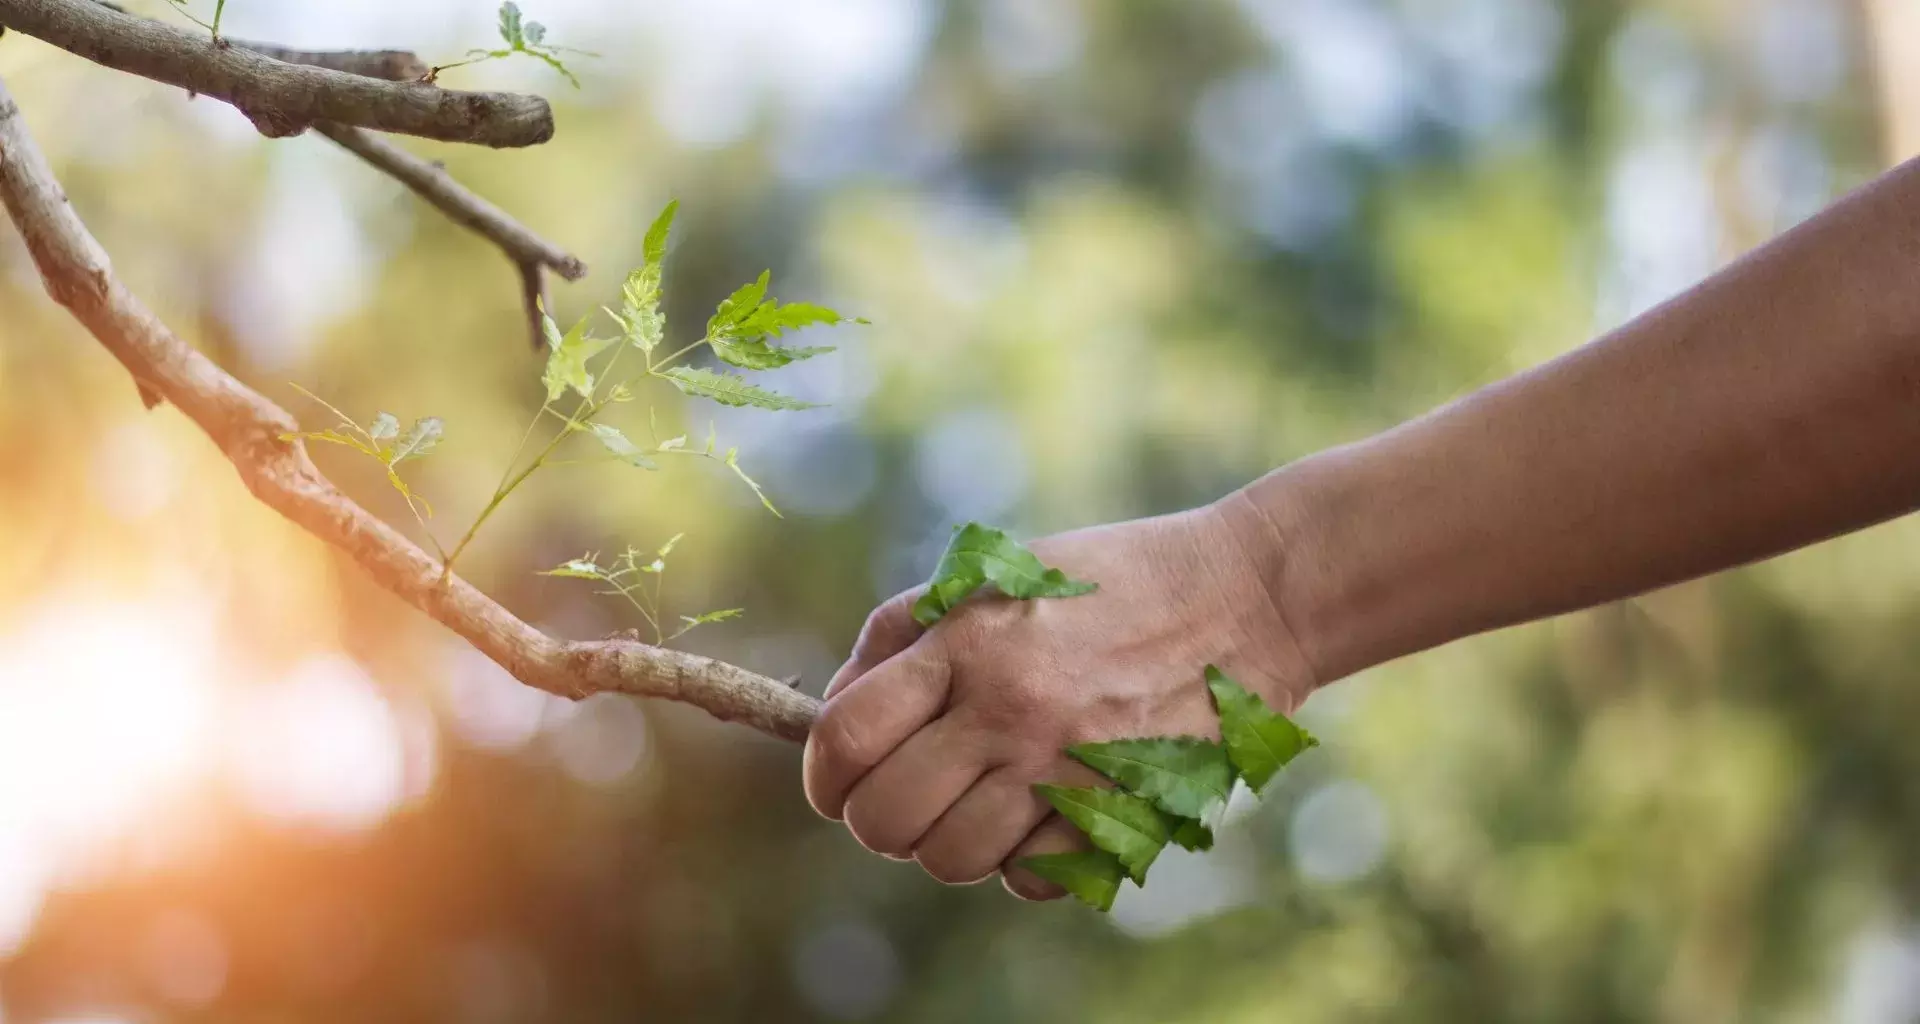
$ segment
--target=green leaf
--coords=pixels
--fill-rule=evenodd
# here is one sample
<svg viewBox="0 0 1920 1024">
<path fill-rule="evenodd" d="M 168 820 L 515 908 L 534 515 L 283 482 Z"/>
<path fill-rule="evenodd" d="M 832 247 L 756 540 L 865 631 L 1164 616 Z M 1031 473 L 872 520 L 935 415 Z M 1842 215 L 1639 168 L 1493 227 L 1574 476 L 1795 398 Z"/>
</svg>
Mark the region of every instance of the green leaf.
<svg viewBox="0 0 1920 1024">
<path fill-rule="evenodd" d="M 1116 856 L 1137 884 L 1144 883 L 1146 872 L 1170 838 L 1169 822 L 1149 801 L 1118 790 L 1102 788 L 1073 788 L 1041 783 L 1033 788 L 1063 815 L 1087 834 L 1095 846 Z"/>
<path fill-rule="evenodd" d="M 543 377 L 549 402 L 556 401 L 569 387 L 583 398 L 591 398 L 594 380 L 587 368 L 587 362 L 610 344 L 610 340 L 593 338 L 586 336 L 587 319 L 583 317 L 562 337 L 550 316 L 542 312 L 542 326 L 550 349 Z"/>
<path fill-rule="evenodd" d="M 726 332 L 754 314 L 758 309 L 770 282 L 770 271 L 764 271 L 755 281 L 742 286 L 719 304 L 714 315 L 709 320 L 707 331 L 709 336 L 715 336 Z"/>
<path fill-rule="evenodd" d="M 744 608 L 732 608 L 707 612 L 697 616 L 681 616 L 682 621 L 686 623 L 688 628 L 700 625 L 725 621 L 737 618 L 744 614 Z"/>
<path fill-rule="evenodd" d="M 728 364 L 745 369 L 764 370 L 779 368 L 791 363 L 834 351 L 832 346 L 820 346 L 793 348 L 777 348 L 769 344 L 766 337 L 731 334 L 718 334 L 710 337 L 709 342 L 717 357 Z"/>
<path fill-rule="evenodd" d="M 629 464 L 639 468 L 654 470 L 659 468 L 657 464 L 647 457 L 646 453 L 629 439 L 617 428 L 609 424 L 596 422 L 590 425 L 590 431 L 608 451 Z"/>
<path fill-rule="evenodd" d="M 1257 795 L 1284 766 L 1304 751 L 1318 745 L 1317 739 L 1283 715 L 1273 711 L 1256 695 L 1249 692 L 1214 666 L 1206 665 L 1205 678 L 1220 715 L 1222 735 L 1232 763 Z"/>
<path fill-rule="evenodd" d="M 405 435 L 390 451 L 390 465 L 397 464 L 411 458 L 423 457 L 431 452 L 442 438 L 444 429 L 442 420 L 438 417 L 426 417 L 415 420 Z"/>
<path fill-rule="evenodd" d="M 753 385 L 736 375 L 720 373 L 696 367 L 676 366 L 660 372 L 684 393 L 713 400 L 721 404 L 736 407 L 749 406 L 772 410 L 801 410 L 819 407 L 814 403 L 803 402 Z"/>
<path fill-rule="evenodd" d="M 538 22 L 526 21 L 523 25 L 523 37 L 527 46 L 532 47 L 538 46 L 545 38 L 546 29 L 544 25 Z"/>
<path fill-rule="evenodd" d="M 538 575 L 560 577 L 602 580 L 604 574 L 590 557 L 570 560 L 552 569 L 538 573 Z"/>
<path fill-rule="evenodd" d="M 503 41 L 516 49 L 525 46 L 525 39 L 522 23 L 522 14 L 516 3 L 507 0 L 501 4 L 498 13 L 498 21 L 499 33 Z"/>
<path fill-rule="evenodd" d="M 1191 818 L 1179 818 L 1171 834 L 1171 842 L 1189 851 L 1206 851 L 1211 849 L 1214 843 L 1213 832 L 1201 821 Z"/>
<path fill-rule="evenodd" d="M 671 538 L 656 550 L 656 557 L 663 558 L 670 554 L 679 541 L 684 538 L 685 533 L 678 533 Z"/>
<path fill-rule="evenodd" d="M 751 489 L 766 509 L 777 517 L 784 518 L 755 480 L 750 477 L 738 463 L 738 447 L 732 447 L 727 450 L 723 460 L 724 464 Z"/>
<path fill-rule="evenodd" d="M 929 627 L 981 587 L 992 582 L 1004 595 L 1020 599 L 1079 596 L 1097 590 L 1097 584 L 1069 579 L 1060 569 L 1046 567 L 1040 559 L 1000 530 L 970 522 L 956 529 L 929 582 L 928 591 L 913 605 L 913 617 L 921 624 Z"/>
<path fill-rule="evenodd" d="M 388 412 L 383 411 L 377 414 L 368 431 L 369 437 L 376 442 L 391 440 L 399 435 L 399 421 L 394 415 Z"/>
<path fill-rule="evenodd" d="M 804 302 L 780 304 L 772 299 L 764 303 L 740 326 L 752 333 L 779 336 L 785 331 L 816 325 L 836 325 L 848 322 L 867 323 L 857 318 L 850 320 L 834 310 L 820 305 Z"/>
<path fill-rule="evenodd" d="M 643 260 L 648 264 L 660 264 L 664 259 L 672 225 L 679 207 L 678 199 L 668 202 L 646 232 L 643 243 Z"/>
<path fill-rule="evenodd" d="M 1235 773 L 1224 745 L 1194 737 L 1158 737 L 1083 744 L 1067 748 L 1067 754 L 1105 775 L 1127 791 L 1152 801 L 1160 810 L 1177 817 L 1204 818 L 1228 801 Z"/>
<path fill-rule="evenodd" d="M 1103 912 L 1110 910 L 1125 875 L 1125 869 L 1116 857 L 1104 851 L 1097 850 L 1035 855 L 1019 859 L 1016 864 L 1043 879 L 1061 887 L 1090 907 Z"/>
</svg>

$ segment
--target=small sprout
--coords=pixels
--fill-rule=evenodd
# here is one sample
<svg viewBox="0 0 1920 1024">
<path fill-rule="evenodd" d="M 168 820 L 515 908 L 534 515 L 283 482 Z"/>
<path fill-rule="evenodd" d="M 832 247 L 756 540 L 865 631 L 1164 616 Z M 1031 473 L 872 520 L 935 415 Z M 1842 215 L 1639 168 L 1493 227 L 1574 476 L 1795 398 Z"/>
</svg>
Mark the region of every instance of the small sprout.
<svg viewBox="0 0 1920 1024">
<path fill-rule="evenodd" d="M 504 47 L 493 49 L 476 48 L 468 51 L 465 59 L 431 67 L 422 80 L 433 84 L 441 72 L 454 68 L 520 55 L 532 57 L 546 63 L 576 88 L 580 88 L 580 81 L 561 59 L 562 53 L 591 57 L 599 56 L 589 51 L 549 45 L 545 42 L 547 30 L 542 23 L 525 20 L 517 3 L 507 0 L 498 9 L 498 32 Z M 178 4 L 184 0 L 171 0 Z"/>
</svg>

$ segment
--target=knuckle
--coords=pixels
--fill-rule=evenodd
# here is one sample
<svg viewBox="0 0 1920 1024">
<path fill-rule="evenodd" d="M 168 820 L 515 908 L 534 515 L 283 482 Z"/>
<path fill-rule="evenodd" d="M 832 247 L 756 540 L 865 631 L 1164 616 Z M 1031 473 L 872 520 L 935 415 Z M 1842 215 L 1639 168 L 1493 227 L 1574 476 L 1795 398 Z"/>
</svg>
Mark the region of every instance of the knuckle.
<svg viewBox="0 0 1920 1024">
<path fill-rule="evenodd" d="M 814 727 L 812 736 L 829 770 L 863 767 L 873 755 L 872 732 L 854 715 L 830 705 L 822 712 Z"/>
</svg>

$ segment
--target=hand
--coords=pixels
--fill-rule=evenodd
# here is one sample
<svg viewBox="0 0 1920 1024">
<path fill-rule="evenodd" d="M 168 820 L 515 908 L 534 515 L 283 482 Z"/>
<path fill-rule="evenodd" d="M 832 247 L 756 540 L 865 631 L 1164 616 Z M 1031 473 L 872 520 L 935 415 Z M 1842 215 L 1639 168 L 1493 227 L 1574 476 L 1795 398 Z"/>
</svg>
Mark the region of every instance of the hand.
<svg viewBox="0 0 1920 1024">
<path fill-rule="evenodd" d="M 1217 719 L 1200 676 L 1205 663 L 1217 664 L 1279 708 L 1290 710 L 1312 689 L 1310 675 L 1268 591 L 1269 570 L 1279 558 L 1272 532 L 1244 497 L 1236 495 L 1200 510 L 1062 534 L 1030 545 L 1045 562 L 1101 586 L 1093 595 L 1022 602 L 993 596 L 966 601 L 928 631 L 909 615 L 919 589 L 897 595 L 871 613 L 848 662 L 836 673 L 805 751 L 805 790 L 818 812 L 844 822 L 866 848 L 900 860 L 912 856 L 939 881 L 968 884 L 1002 870 L 1009 890 L 1031 899 L 1055 898 L 1063 892 L 1009 862 L 1025 855 L 1082 848 L 1085 838 L 1030 789 L 1034 781 L 1100 785 L 1100 776 L 1064 756 L 1063 748 L 1081 742 L 1140 736 L 1217 733 Z"/>
</svg>

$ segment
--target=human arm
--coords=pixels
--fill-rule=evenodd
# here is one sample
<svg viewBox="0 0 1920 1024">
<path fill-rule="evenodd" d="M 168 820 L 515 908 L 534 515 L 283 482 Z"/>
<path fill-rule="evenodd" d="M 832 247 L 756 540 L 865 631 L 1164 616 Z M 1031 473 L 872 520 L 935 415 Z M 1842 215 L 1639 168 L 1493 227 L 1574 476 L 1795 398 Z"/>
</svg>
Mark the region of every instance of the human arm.
<svg viewBox="0 0 1920 1024">
<path fill-rule="evenodd" d="M 1384 434 L 1294 463 L 1201 510 L 1053 538 L 1034 547 L 1047 560 L 1104 585 L 1098 595 L 1061 601 L 969 603 L 924 635 L 906 614 L 907 594 L 876 611 L 808 744 L 807 787 L 814 804 L 879 852 L 916 856 L 939 878 L 964 882 L 1009 857 L 1071 847 L 1079 838 L 1025 788 L 1032 780 L 1090 781 L 1088 773 L 1059 754 L 1071 742 L 1208 729 L 1209 712 L 1195 679 L 1201 663 L 1216 660 L 1279 706 L 1291 708 L 1318 684 L 1470 634 L 1595 604 L 1753 560 L 1898 515 L 1920 505 L 1920 165 L 1906 165 L 1660 308 L 1576 351 Z M 1028 896 L 1053 892 L 1016 869 L 1008 884 Z"/>
</svg>

